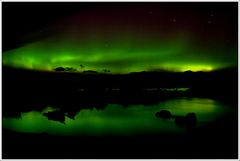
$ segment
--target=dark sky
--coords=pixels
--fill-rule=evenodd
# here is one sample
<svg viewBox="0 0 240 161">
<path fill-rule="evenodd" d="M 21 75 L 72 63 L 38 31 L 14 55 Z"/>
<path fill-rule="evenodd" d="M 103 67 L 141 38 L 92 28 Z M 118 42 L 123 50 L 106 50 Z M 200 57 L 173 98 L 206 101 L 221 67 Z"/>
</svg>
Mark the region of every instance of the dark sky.
<svg viewBox="0 0 240 161">
<path fill-rule="evenodd" d="M 95 3 L 97 2 L 71 2 L 73 3 L 65 2 L 33 2 L 35 3 L 27 2 L 3 2 L 2 14 L 3 20 L 3 50 L 6 50 L 17 47 L 26 41 L 33 41 L 25 39 L 26 35 L 30 34 L 33 32 L 44 29 L 48 31 L 48 25 L 53 22 L 64 18 L 75 13 L 80 14 L 87 11 L 102 9 L 103 10 L 113 8 L 113 10 L 117 9 L 119 11 L 118 16 L 122 17 L 126 20 L 129 16 L 136 21 L 143 18 L 149 12 L 153 17 L 151 22 L 151 18 L 147 17 L 149 21 L 146 23 L 163 24 L 171 28 L 171 25 L 174 24 L 174 28 L 178 27 L 182 29 L 185 28 L 199 34 L 204 37 L 212 36 L 217 37 L 222 34 L 226 35 L 226 40 L 232 43 L 236 43 L 237 37 L 237 13 L 238 7 L 237 2 L 169 2 L 153 2 L 149 3 L 143 2 L 127 2 L 125 3 L 121 2 L 117 3 L 103 2 Z M 161 21 L 156 22 L 154 17 L 161 17 Z M 112 18 L 110 12 L 107 16 Z M 131 17 L 132 13 L 135 15 Z"/>
</svg>

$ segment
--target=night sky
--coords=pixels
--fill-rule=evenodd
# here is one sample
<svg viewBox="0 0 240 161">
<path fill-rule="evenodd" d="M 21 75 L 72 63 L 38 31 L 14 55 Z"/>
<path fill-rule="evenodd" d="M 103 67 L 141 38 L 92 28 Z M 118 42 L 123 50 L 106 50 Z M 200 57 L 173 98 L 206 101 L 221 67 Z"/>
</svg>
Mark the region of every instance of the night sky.
<svg viewBox="0 0 240 161">
<path fill-rule="evenodd" d="M 124 73 L 157 70 L 184 71 L 190 70 L 195 71 L 209 71 L 224 68 L 237 66 L 237 42 L 238 28 L 237 24 L 238 20 L 237 2 L 216 2 L 212 3 L 208 2 L 191 2 L 186 3 L 180 2 L 144 2 L 124 3 L 122 2 L 108 3 L 79 2 L 71 3 L 67 2 L 49 3 L 27 3 L 21 2 L 15 3 L 3 2 L 3 19 L 2 23 L 3 27 L 3 65 L 19 68 L 54 71 L 52 70 L 57 67 L 71 67 L 75 68 L 80 72 L 83 70 L 93 70 L 101 72 L 105 69 L 109 70 L 113 73 Z"/>
</svg>

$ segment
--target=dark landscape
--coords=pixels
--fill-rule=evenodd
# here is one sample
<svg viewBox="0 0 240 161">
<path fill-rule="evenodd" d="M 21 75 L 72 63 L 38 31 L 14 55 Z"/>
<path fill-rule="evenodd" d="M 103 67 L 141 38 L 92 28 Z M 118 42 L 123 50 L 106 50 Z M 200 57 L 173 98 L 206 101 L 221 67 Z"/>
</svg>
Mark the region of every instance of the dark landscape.
<svg viewBox="0 0 240 161">
<path fill-rule="evenodd" d="M 61 122 L 64 117 L 64 113 L 68 113 L 67 117 L 72 118 L 82 109 L 94 109 L 103 110 L 109 104 L 119 104 L 125 107 L 134 104 L 152 105 L 168 99 L 172 99 L 178 97 L 205 97 L 218 100 L 227 105 L 235 111 L 233 115 L 215 121 L 204 127 L 190 130 L 186 130 L 186 134 L 156 134 L 128 136 L 56 136 L 48 134 L 45 132 L 37 134 L 32 133 L 19 133 L 3 128 L 3 153 L 5 158 L 140 158 L 237 158 L 237 69 L 221 70 L 207 73 L 203 72 L 186 72 L 182 73 L 156 72 L 152 72 L 134 73 L 125 75 L 97 74 L 61 73 L 47 73 L 3 68 L 3 117 L 10 117 L 21 118 L 21 112 L 41 111 L 47 106 L 51 106 L 61 109 L 60 113 L 56 114 L 53 120 Z M 176 91 L 164 92 L 160 90 L 145 90 L 157 88 L 189 88 L 187 92 Z M 119 89 L 116 91 L 111 89 Z M 155 113 L 151 114 L 155 117 Z"/>
</svg>

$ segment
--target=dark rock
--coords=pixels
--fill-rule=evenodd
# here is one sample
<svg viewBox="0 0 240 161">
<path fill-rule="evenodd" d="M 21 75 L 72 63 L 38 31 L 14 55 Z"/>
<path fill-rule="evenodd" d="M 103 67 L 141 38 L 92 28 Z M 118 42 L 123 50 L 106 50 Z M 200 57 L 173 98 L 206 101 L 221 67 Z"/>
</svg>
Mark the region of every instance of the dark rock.
<svg viewBox="0 0 240 161">
<path fill-rule="evenodd" d="M 186 122 L 185 117 L 183 116 L 175 116 L 175 124 L 178 126 L 183 128 L 184 126 L 185 128 Z"/>
<path fill-rule="evenodd" d="M 189 113 L 185 116 L 173 116 L 175 119 L 175 124 L 180 127 L 184 128 L 184 127 L 188 129 L 192 129 L 196 127 L 197 122 L 196 115 L 195 113 Z"/>
<path fill-rule="evenodd" d="M 65 124 L 65 116 L 64 112 L 60 111 L 61 110 L 56 110 L 56 111 L 45 113 L 42 114 L 45 116 L 50 120 L 58 121 Z"/>
<path fill-rule="evenodd" d="M 171 117 L 172 116 L 170 111 L 165 110 L 161 110 L 161 111 L 156 113 L 155 116 L 158 118 L 170 119 Z"/>
<path fill-rule="evenodd" d="M 196 114 L 194 113 L 189 113 L 185 116 L 186 124 L 186 128 L 190 128 L 188 129 L 195 128 L 196 127 L 197 121 Z"/>
</svg>

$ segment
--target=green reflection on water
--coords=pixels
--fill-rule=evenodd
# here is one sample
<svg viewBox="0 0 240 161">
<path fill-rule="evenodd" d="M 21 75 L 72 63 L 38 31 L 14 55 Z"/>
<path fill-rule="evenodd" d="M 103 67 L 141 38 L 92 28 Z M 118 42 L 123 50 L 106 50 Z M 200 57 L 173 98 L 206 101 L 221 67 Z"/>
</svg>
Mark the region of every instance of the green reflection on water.
<svg viewBox="0 0 240 161">
<path fill-rule="evenodd" d="M 228 107 L 212 99 L 198 98 L 179 98 L 165 101 L 153 106 L 133 105 L 128 106 L 128 108 L 123 108 L 122 106 L 113 104 L 108 105 L 104 110 L 91 109 L 83 109 L 76 115 L 75 120 L 70 119 L 66 116 L 65 124 L 55 121 L 49 120 L 43 116 L 41 112 L 33 111 L 21 114 L 21 119 L 11 118 L 3 118 L 3 127 L 21 132 L 31 132 L 35 133 L 46 132 L 50 134 L 61 135 L 131 135 L 140 134 L 163 133 L 183 133 L 185 130 L 176 126 L 173 119 L 169 120 L 165 120 L 155 117 L 156 112 L 162 109 L 167 109 L 174 115 L 185 115 L 190 112 L 195 112 L 198 120 L 198 126 L 215 120 L 218 118 L 224 117 L 230 110 Z M 55 110 L 49 107 L 42 112 Z"/>
</svg>

